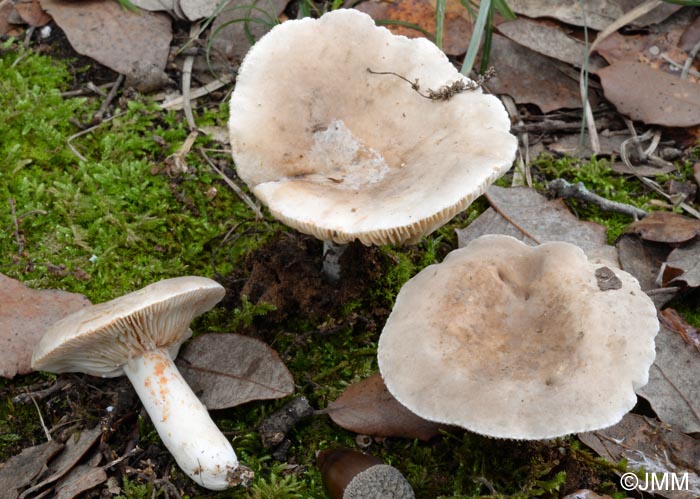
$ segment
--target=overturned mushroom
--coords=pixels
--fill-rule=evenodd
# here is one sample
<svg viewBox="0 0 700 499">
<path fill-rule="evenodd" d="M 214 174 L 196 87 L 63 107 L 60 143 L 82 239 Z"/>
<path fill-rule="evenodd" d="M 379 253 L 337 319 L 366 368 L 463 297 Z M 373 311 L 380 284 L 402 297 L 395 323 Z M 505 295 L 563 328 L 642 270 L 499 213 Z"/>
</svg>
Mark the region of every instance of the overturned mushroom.
<svg viewBox="0 0 700 499">
<path fill-rule="evenodd" d="M 378 361 L 385 384 L 397 400 L 424 419 L 457 425 L 488 436 L 518 439 L 544 439 L 606 427 L 617 423 L 636 403 L 635 389 L 647 384 L 649 369 L 655 357 L 654 338 L 659 328 L 653 303 L 641 290 L 637 281 L 628 273 L 589 262 L 580 248 L 568 243 L 552 242 L 532 248 L 508 236 L 484 236 L 449 254 L 441 264 L 428 266 L 403 286 L 379 340 Z"/>
<path fill-rule="evenodd" d="M 237 172 L 274 216 L 295 229 L 333 243 L 344 244 L 357 239 L 365 244 L 416 242 L 460 213 L 493 182 L 510 168 L 518 141 L 508 132 L 510 125 L 505 108 L 495 96 L 485 95 L 475 83 L 459 74 L 444 54 L 430 41 L 393 35 L 387 29 L 376 26 L 370 17 L 353 9 L 329 12 L 320 18 L 289 21 L 275 27 L 251 48 L 240 68 L 235 89 L 231 99 L 229 129 Z M 460 88 L 443 99 L 424 98 L 417 89 L 429 89 Z"/>
<path fill-rule="evenodd" d="M 201 277 L 182 277 L 164 280 L 108 302 L 84 308 L 62 319 L 49 328 L 34 351 L 32 368 L 58 373 L 80 372 L 103 377 L 126 375 L 132 383 L 162 440 L 184 472 L 201 486 L 214 490 L 222 490 L 234 485 L 245 484 L 252 479 L 252 471 L 240 465 L 229 441 L 217 428 L 203 405 L 185 382 L 173 362 L 181 344 L 192 335 L 189 325 L 193 318 L 212 308 L 224 295 L 224 288 L 213 280 Z"/>
</svg>

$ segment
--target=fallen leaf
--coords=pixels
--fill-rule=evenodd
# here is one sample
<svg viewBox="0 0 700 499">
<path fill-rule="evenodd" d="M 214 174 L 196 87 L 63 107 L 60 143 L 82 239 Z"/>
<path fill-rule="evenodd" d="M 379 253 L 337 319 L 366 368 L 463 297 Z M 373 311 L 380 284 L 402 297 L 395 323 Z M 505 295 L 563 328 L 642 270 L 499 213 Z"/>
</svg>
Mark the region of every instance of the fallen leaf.
<svg viewBox="0 0 700 499">
<path fill-rule="evenodd" d="M 39 477 L 39 481 L 22 493 L 27 495 L 29 491 L 36 491 L 51 483 L 55 482 L 67 474 L 97 441 L 102 433 L 99 425 L 90 430 L 84 430 L 77 434 L 68 438 L 62 452 L 49 462 L 47 471 Z"/>
<path fill-rule="evenodd" d="M 328 414 L 335 423 L 343 428 L 360 434 L 387 437 L 417 438 L 426 441 L 437 435 L 440 429 L 446 427 L 437 423 L 425 420 L 414 414 L 398 402 L 387 389 L 379 373 L 348 387 L 338 399 L 328 405 Z"/>
<path fill-rule="evenodd" d="M 41 7 L 38 0 L 20 0 L 15 5 L 15 9 L 24 22 L 33 27 L 42 27 L 49 23 L 52 19 Z"/>
<path fill-rule="evenodd" d="M 222 54 L 232 63 L 239 64 L 249 49 L 251 45 L 248 35 L 252 36 L 253 42 L 259 39 L 276 24 L 279 16 L 284 10 L 289 0 L 260 0 L 253 4 L 248 0 L 230 0 L 213 21 L 208 41 L 211 46 L 213 54 Z"/>
<path fill-rule="evenodd" d="M 679 47 L 686 52 L 690 52 L 697 43 L 700 42 L 700 16 L 697 16 L 686 28 L 681 37 L 679 41 Z"/>
<path fill-rule="evenodd" d="M 537 243 L 497 212 L 505 213 L 516 224 L 541 243 L 549 241 L 565 241 L 579 246 L 588 254 L 604 250 L 616 259 L 615 250 L 606 244 L 606 231 L 603 226 L 592 222 L 580 221 L 572 214 L 561 199 L 551 200 L 527 187 L 504 188 L 492 185 L 486 190 L 486 195 L 491 205 L 497 207 L 498 211 L 491 207 L 464 229 L 457 230 L 459 248 L 463 247 L 472 240 L 485 234 L 503 234 L 512 236 L 532 246 Z"/>
<path fill-rule="evenodd" d="M 700 286 L 700 241 L 696 240 L 675 249 L 668 255 L 666 262 L 668 268 L 674 269 L 681 274 L 669 281 L 670 285 L 682 280 L 689 287 L 695 288 Z"/>
<path fill-rule="evenodd" d="M 545 114 L 560 108 L 581 108 L 581 99 L 578 81 L 564 75 L 559 69 L 559 62 L 531 50 L 500 35 L 493 34 L 489 63 L 496 69 L 496 75 L 488 81 L 486 85 L 493 94 L 508 94 L 519 104 L 529 103 L 538 106 Z M 594 97 L 592 92 L 588 97 Z"/>
<path fill-rule="evenodd" d="M 594 153 L 590 146 L 589 135 L 585 132 L 583 142 L 583 148 L 581 148 L 581 138 L 579 134 L 571 134 L 562 136 L 553 142 L 547 145 L 548 150 L 559 155 L 566 155 L 583 158 L 589 158 L 595 154 L 597 157 L 619 155 L 621 144 L 630 137 L 625 134 L 619 134 L 611 135 L 602 133 L 598 135 L 600 146 L 600 152 Z"/>
<path fill-rule="evenodd" d="M 136 13 L 121 7 L 117 1 L 85 0 L 78 2 L 70 2 L 59 0 L 40 0 L 41 6 L 52 16 L 56 23 L 64 32 L 76 52 L 89 57 L 127 77 L 127 83 L 142 92 L 150 91 L 163 85 L 169 80 L 164 71 L 169 53 L 172 36 L 171 22 L 169 17 L 162 13 L 144 12 Z"/>
<path fill-rule="evenodd" d="M 646 177 L 654 177 L 667 174 L 674 171 L 677 169 L 675 165 L 671 164 L 660 167 L 649 165 L 640 165 L 631 167 L 623 162 L 617 161 L 612 165 L 611 169 L 617 173 L 628 175 L 632 175 Z"/>
<path fill-rule="evenodd" d="M 515 13 L 533 18 L 544 17 L 553 18 L 568 24 L 579 26 L 587 26 L 595 30 L 601 30 L 642 2 L 641 0 L 589 0 L 585 2 L 574 2 L 570 0 L 508 0 L 508 5 Z M 644 16 L 632 22 L 633 26 L 644 26 L 660 22 L 678 10 L 681 6 L 669 4 L 663 4 Z M 586 7 L 585 14 L 582 6 Z"/>
<path fill-rule="evenodd" d="M 179 0 L 179 5 L 186 18 L 192 21 L 212 16 L 216 11 L 216 9 L 221 0 Z M 255 2 L 254 5 L 259 6 Z"/>
<path fill-rule="evenodd" d="M 0 495 L 4 499 L 15 499 L 19 497 L 20 491 L 28 485 L 47 468 L 46 463 L 57 453 L 63 449 L 63 445 L 53 440 L 42 444 L 23 449 L 20 454 L 9 458 L 0 468 Z"/>
<path fill-rule="evenodd" d="M 687 127 L 700 124 L 700 84 L 680 80 L 678 76 L 654 69 L 645 64 L 634 61 L 622 60 L 597 71 L 606 98 L 616 107 L 619 112 L 644 123 L 661 125 L 671 127 Z"/>
<path fill-rule="evenodd" d="M 631 234 L 623 234 L 615 243 L 618 250 L 619 259 L 622 269 L 634 276 L 639 282 L 642 290 L 647 291 L 660 287 L 656 281 L 662 264 L 666 259 L 672 248 L 665 244 L 646 241 L 635 235 Z"/>
<path fill-rule="evenodd" d="M 700 449 L 697 440 L 661 423 L 629 412 L 618 424 L 606 429 L 578 434 L 579 439 L 606 460 L 616 464 L 623 459 L 627 461 L 627 470 L 642 473 L 637 476 L 643 491 L 645 484 L 649 486 L 647 491 L 671 499 L 697 499 L 700 492 L 700 479 L 699 475 Z M 660 482 L 651 479 L 653 473 L 662 474 L 655 477 L 660 480 L 666 475 L 668 486 L 659 490 L 651 486 Z M 679 487 L 671 487 L 669 484 L 684 480 L 687 475 L 687 486 Z"/>
<path fill-rule="evenodd" d="M 14 3 L 10 0 L 0 0 L 0 35 L 5 35 L 9 33 L 14 28 L 8 20 L 10 14 L 15 11 Z"/>
<path fill-rule="evenodd" d="M 698 334 L 698 329 L 692 326 L 674 309 L 669 307 L 664 309 L 659 312 L 659 319 L 667 329 L 680 335 L 684 342 L 694 347 L 700 351 L 700 334 Z"/>
<path fill-rule="evenodd" d="M 700 385 L 698 381 L 700 377 L 700 354 L 693 345 L 688 345 L 679 334 L 671 331 L 662 325 L 659 333 L 656 338 L 656 358 L 650 370 L 648 384 L 637 390 L 638 394 L 647 399 L 658 416 L 662 421 L 685 433 L 700 432 Z"/>
<path fill-rule="evenodd" d="M 91 304 L 84 296 L 59 290 L 35 290 L 26 287 L 20 282 L 0 274 L 0 344 L 0 377 L 11 378 L 18 374 L 25 374 L 32 372 L 31 357 L 33 349 L 43 335 L 47 327 L 69 314 Z"/>
<path fill-rule="evenodd" d="M 504 22 L 498 25 L 498 31 L 509 39 L 538 53 L 580 68 L 587 60 L 591 71 L 605 64 L 597 58 L 587 56 L 587 50 L 584 42 L 567 34 L 562 26 L 553 23 L 524 18 L 519 18 L 513 21 Z"/>
<path fill-rule="evenodd" d="M 237 334 L 204 334 L 195 338 L 182 349 L 176 361 L 178 367 L 193 390 L 208 409 L 219 409 L 233 407 L 253 400 L 274 399 L 290 395 L 295 390 L 293 377 L 276 352 L 265 343 L 253 338 Z"/>
<path fill-rule="evenodd" d="M 700 220 L 693 219 L 676 213 L 658 211 L 660 212 L 652 212 L 641 220 L 632 223 L 626 228 L 625 233 L 633 233 L 638 234 L 641 238 L 649 241 L 673 244 L 677 244 L 686 242 L 700 235 Z"/>
<path fill-rule="evenodd" d="M 390 2 L 378 0 L 369 0 L 356 5 L 354 8 L 368 14 L 376 21 L 381 21 L 392 33 L 409 37 L 426 37 L 423 32 L 409 27 L 384 21 L 399 21 L 414 24 L 431 34 L 436 33 L 436 0 L 398 0 Z M 446 4 L 443 31 L 443 51 L 449 55 L 461 55 L 465 53 L 472 33 L 472 25 L 468 13 L 459 0 L 447 0 Z"/>
<path fill-rule="evenodd" d="M 103 483 L 107 480 L 107 475 L 103 467 L 94 467 L 86 464 L 82 464 L 75 467 L 64 477 L 57 483 L 54 494 L 53 499 L 72 499 L 89 490 Z"/>
</svg>

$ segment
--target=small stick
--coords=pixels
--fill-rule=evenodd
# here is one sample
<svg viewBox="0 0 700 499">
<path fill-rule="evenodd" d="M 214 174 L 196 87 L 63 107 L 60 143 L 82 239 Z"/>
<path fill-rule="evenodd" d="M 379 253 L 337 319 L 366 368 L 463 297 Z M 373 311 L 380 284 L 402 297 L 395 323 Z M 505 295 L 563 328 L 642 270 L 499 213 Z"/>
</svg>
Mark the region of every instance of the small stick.
<svg viewBox="0 0 700 499">
<path fill-rule="evenodd" d="M 110 90 L 102 104 L 97 112 L 93 115 L 92 124 L 97 124 L 101 123 L 106 112 L 109 106 L 114 99 L 116 95 L 117 91 L 124 81 L 126 77 L 122 74 L 120 74 L 117 79 L 111 87 Z"/>
<path fill-rule="evenodd" d="M 38 413 L 39 418 L 42 428 L 44 431 L 46 437 L 48 442 L 52 441 L 52 438 L 49 430 L 46 426 L 43 419 L 40 409 L 36 401 L 33 397 L 31 399 Z"/>
<path fill-rule="evenodd" d="M 88 95 L 92 93 L 96 93 L 101 96 L 105 98 L 107 94 L 103 91 L 111 88 L 116 82 L 107 83 L 99 86 L 94 85 L 89 81 L 84 88 L 79 88 L 75 90 L 66 91 L 61 93 L 60 95 L 62 98 L 73 97 Z"/>
<path fill-rule="evenodd" d="M 456 80 L 448 84 L 441 86 L 438 90 L 428 89 L 426 94 L 421 92 L 418 78 L 416 78 L 413 82 L 401 75 L 394 72 L 379 72 L 366 68 L 370 74 L 379 75 L 392 75 L 397 77 L 410 84 L 412 89 L 417 92 L 420 96 L 430 100 L 448 100 L 457 94 L 467 90 L 475 90 L 483 85 L 483 83 L 495 75 L 494 68 L 489 68 L 486 73 L 478 77 L 477 81 L 461 79 Z"/>
<path fill-rule="evenodd" d="M 194 60 L 194 56 L 189 55 L 185 59 L 183 66 L 182 79 L 182 91 L 184 110 L 185 115 L 190 131 L 195 131 L 197 128 L 193 115 L 190 97 L 191 81 L 192 71 Z M 199 28 L 199 23 L 193 23 L 190 28 L 190 36 L 195 37 Z"/>
<path fill-rule="evenodd" d="M 15 233 L 16 241 L 18 248 L 18 254 L 21 255 L 23 251 L 23 245 L 20 234 L 19 222 L 16 213 L 15 206 L 16 200 L 10 197 L 9 201 L 11 212 L 12 217 L 15 228 Z"/>
<path fill-rule="evenodd" d="M 18 394 L 12 399 L 13 403 L 27 403 L 38 399 L 40 401 L 58 391 L 59 391 L 69 384 L 68 380 L 62 379 L 57 381 L 50 386 L 44 389 L 32 392 Z"/>
<path fill-rule="evenodd" d="M 605 211 L 611 211 L 621 213 L 633 217 L 635 220 L 643 218 L 647 215 L 646 211 L 630 205 L 606 199 L 588 190 L 582 182 L 571 184 L 563 179 L 559 178 L 551 181 L 548 187 L 549 191 L 553 196 L 561 198 L 573 198 L 596 205 Z"/>
<path fill-rule="evenodd" d="M 72 140 L 87 134 L 93 131 L 105 123 L 112 120 L 125 114 L 125 112 L 121 112 L 114 115 L 101 121 L 101 122 L 77 133 L 70 136 L 67 140 L 67 144 L 73 153 L 81 160 L 87 162 L 87 159 L 81 154 L 79 152 L 72 143 Z"/>
<path fill-rule="evenodd" d="M 203 149 L 199 148 L 201 154 L 213 170 L 220 175 L 225 182 L 255 214 L 257 220 L 264 219 L 264 216 L 258 207 L 244 191 L 219 169 L 216 166 Z"/>
</svg>

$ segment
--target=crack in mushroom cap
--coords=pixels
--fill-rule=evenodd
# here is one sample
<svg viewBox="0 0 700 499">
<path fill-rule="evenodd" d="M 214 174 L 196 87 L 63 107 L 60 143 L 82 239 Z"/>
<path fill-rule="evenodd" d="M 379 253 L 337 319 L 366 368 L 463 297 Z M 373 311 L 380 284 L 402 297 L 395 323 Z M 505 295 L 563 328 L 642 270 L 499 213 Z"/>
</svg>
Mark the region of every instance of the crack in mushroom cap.
<svg viewBox="0 0 700 499">
<path fill-rule="evenodd" d="M 224 297 L 225 290 L 219 283 L 204 277 L 188 276 L 163 280 L 113 300 L 81 309 L 53 324 L 46 332 L 33 352 L 32 365 L 34 369 L 57 373 L 68 372 L 80 372 L 102 377 L 120 376 L 124 374 L 122 366 L 129 359 L 158 348 L 167 348 L 172 357 L 176 356 L 180 346 L 192 333 L 189 326 L 193 318 L 209 310 Z"/>
<path fill-rule="evenodd" d="M 275 217 L 298 230 L 324 240 L 345 243 L 357 239 L 366 244 L 412 242 L 441 226 L 462 210 L 511 167 L 517 145 L 505 108 L 495 96 L 483 94 L 480 89 L 459 93 L 445 101 L 425 99 L 397 76 L 371 74 L 366 70 L 394 72 L 412 81 L 417 79 L 423 92 L 463 79 L 441 50 L 429 41 L 394 35 L 361 12 L 342 8 L 318 18 L 287 21 L 275 27 L 251 48 L 240 68 L 231 100 L 229 130 L 237 172 Z"/>
<path fill-rule="evenodd" d="M 552 242 L 532 248 L 509 236 L 491 235 L 476 239 L 464 248 L 451 252 L 442 263 L 425 268 L 402 287 L 378 343 L 378 364 L 387 387 L 397 400 L 422 418 L 463 427 L 487 436 L 516 439 L 544 439 L 607 427 L 619 421 L 636 403 L 635 389 L 647 384 L 649 369 L 655 357 L 654 338 L 660 328 L 654 304 L 631 275 L 619 269 L 608 269 L 606 284 L 619 278 L 619 287 L 600 284 L 596 272 L 602 265 L 589 263 L 582 250 L 570 243 Z"/>
</svg>

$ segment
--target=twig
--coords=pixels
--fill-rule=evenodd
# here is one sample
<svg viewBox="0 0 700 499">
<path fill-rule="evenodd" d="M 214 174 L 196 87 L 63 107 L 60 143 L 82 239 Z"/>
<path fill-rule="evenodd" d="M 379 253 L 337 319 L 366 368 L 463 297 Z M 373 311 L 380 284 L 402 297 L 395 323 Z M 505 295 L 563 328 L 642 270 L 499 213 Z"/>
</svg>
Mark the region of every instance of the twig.
<svg viewBox="0 0 700 499">
<path fill-rule="evenodd" d="M 46 437 L 48 442 L 52 441 L 52 438 L 49 430 L 46 426 L 43 419 L 40 409 L 36 401 L 33 397 L 31 399 L 38 413 L 39 418 L 41 425 Z"/>
<path fill-rule="evenodd" d="M 10 198 L 9 201 L 11 212 L 11 214 L 15 228 L 15 235 L 16 241 L 18 248 L 18 254 L 21 255 L 23 251 L 23 245 L 22 240 L 20 235 L 20 231 L 19 222 L 16 213 L 15 206 L 16 202 L 14 198 Z"/>
<path fill-rule="evenodd" d="M 89 82 L 88 82 L 85 87 L 74 90 L 63 92 L 59 95 L 63 98 L 87 95 L 92 93 L 96 93 L 104 98 L 107 94 L 102 90 L 107 90 L 111 88 L 116 82 L 112 82 L 97 86 Z"/>
<path fill-rule="evenodd" d="M 264 219 L 264 216 L 258 207 L 246 193 L 217 167 L 202 148 L 199 148 L 200 153 L 214 171 L 220 175 L 225 182 L 239 197 L 255 214 L 257 220 Z"/>
<path fill-rule="evenodd" d="M 691 65 L 700 50 L 700 41 L 698 41 L 693 47 L 689 53 L 687 58 L 684 64 L 680 78 L 685 79 L 691 70 Z"/>
<path fill-rule="evenodd" d="M 40 401 L 58 391 L 59 391 L 69 384 L 68 380 L 62 379 L 57 381 L 50 386 L 44 389 L 32 392 L 21 393 L 15 396 L 12 400 L 14 404 L 20 403 L 24 404 L 38 399 Z"/>
<path fill-rule="evenodd" d="M 563 179 L 559 178 L 551 181 L 548 186 L 550 194 L 559 198 L 574 198 L 597 206 L 604 211 L 611 211 L 631 216 L 636 220 L 643 218 L 647 215 L 646 211 L 631 205 L 609 200 L 598 195 L 588 190 L 582 182 L 571 184 Z"/>
<path fill-rule="evenodd" d="M 184 112 L 190 131 L 196 131 L 197 129 L 192 110 L 190 94 L 192 70 L 194 62 L 194 56 L 186 56 L 183 66 L 182 81 L 182 88 Z M 199 29 L 200 23 L 193 23 L 190 28 L 190 36 L 195 37 Z"/>
<path fill-rule="evenodd" d="M 125 111 L 123 111 L 103 120 L 99 123 L 86 129 L 79 132 L 70 136 L 66 141 L 68 146 L 75 155 L 82 161 L 87 162 L 87 159 L 75 148 L 71 142 L 73 140 L 89 133 L 100 127 L 101 125 L 110 121 L 125 114 Z"/>
<path fill-rule="evenodd" d="M 441 86 L 438 90 L 428 89 L 426 93 L 421 92 L 418 78 L 416 78 L 413 82 L 401 75 L 394 72 L 380 72 L 374 71 L 370 68 L 366 68 L 367 72 L 376 75 L 392 75 L 397 77 L 410 84 L 412 89 L 417 92 L 420 96 L 430 100 L 449 100 L 455 95 L 464 91 L 475 90 L 481 87 L 483 83 L 495 75 L 495 71 L 492 67 L 485 73 L 479 76 L 476 81 L 464 78 L 456 80 L 448 84 Z"/>
<path fill-rule="evenodd" d="M 92 124 L 97 124 L 101 123 L 106 112 L 109 106 L 114 99 L 119 88 L 124 81 L 125 77 L 123 74 L 120 74 L 117 79 L 111 87 L 109 92 L 102 103 L 98 111 L 93 115 Z"/>
<path fill-rule="evenodd" d="M 189 92 L 189 101 L 193 100 L 209 94 L 230 83 L 233 79 L 233 75 L 226 75 L 203 86 Z M 160 105 L 160 109 L 173 110 L 179 110 L 184 108 L 184 95 L 179 96 L 169 100 L 164 100 Z M 159 97 L 154 97 L 154 100 L 165 99 L 162 95 Z"/>
<path fill-rule="evenodd" d="M 498 206 L 498 204 L 494 202 L 490 199 L 487 191 L 485 195 L 489 202 L 492 208 L 508 222 L 521 232 L 524 235 L 533 241 L 537 244 L 541 244 L 541 241 L 514 220 Z"/>
</svg>

